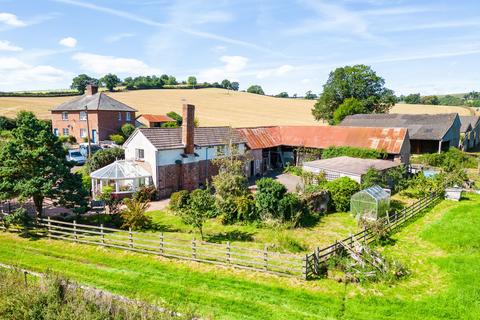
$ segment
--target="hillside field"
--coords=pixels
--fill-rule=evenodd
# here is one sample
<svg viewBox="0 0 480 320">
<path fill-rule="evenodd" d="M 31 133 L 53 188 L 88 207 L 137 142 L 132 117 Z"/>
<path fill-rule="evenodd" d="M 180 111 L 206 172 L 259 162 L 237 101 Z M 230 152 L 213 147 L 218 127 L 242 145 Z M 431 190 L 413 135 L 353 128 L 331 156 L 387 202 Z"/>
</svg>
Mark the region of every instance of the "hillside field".
<svg viewBox="0 0 480 320">
<path fill-rule="evenodd" d="M 268 96 L 209 88 L 211 89 L 186 90 L 176 89 L 157 89 L 107 93 L 116 99 L 138 109 L 140 113 L 164 114 L 170 111 L 181 113 L 181 107 L 184 102 L 196 105 L 197 116 L 202 126 L 228 125 L 236 127 L 271 125 L 319 125 L 313 118 L 311 111 L 315 102 L 314 100 L 277 98 Z M 48 119 L 50 109 L 75 97 L 0 97 L 0 115 L 14 117 L 17 112 L 21 110 L 33 111 L 41 118 Z M 463 115 L 470 115 L 470 109 L 463 107 L 397 104 L 392 110 L 393 113 L 440 113 L 457 112 Z"/>
</svg>

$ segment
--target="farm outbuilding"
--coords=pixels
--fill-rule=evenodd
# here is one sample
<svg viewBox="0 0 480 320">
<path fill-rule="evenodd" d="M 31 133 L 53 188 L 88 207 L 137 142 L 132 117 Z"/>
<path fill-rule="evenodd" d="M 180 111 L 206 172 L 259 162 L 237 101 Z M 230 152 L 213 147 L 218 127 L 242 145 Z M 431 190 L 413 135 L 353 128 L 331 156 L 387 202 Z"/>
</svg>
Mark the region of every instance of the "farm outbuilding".
<svg viewBox="0 0 480 320">
<path fill-rule="evenodd" d="M 378 171 L 382 174 L 391 169 L 402 165 L 400 162 L 377 159 L 362 159 L 343 156 L 334 158 L 318 160 L 306 162 L 303 165 L 303 170 L 314 173 L 319 173 L 324 172 L 327 180 L 333 180 L 342 177 L 348 177 L 357 182 L 362 183 L 362 178 L 370 168 L 372 168 Z"/>
<path fill-rule="evenodd" d="M 448 114 L 361 114 L 349 115 L 341 122 L 340 126 L 375 127 L 389 128 L 394 127 L 407 128 L 409 133 L 411 148 L 411 153 L 421 154 L 422 153 L 432 153 L 446 151 L 451 147 L 459 147 L 461 123 L 458 113 L 450 113 Z"/>
<path fill-rule="evenodd" d="M 350 206 L 350 210 L 353 215 L 358 219 L 363 218 L 370 220 L 375 220 L 382 217 L 386 216 L 390 207 L 390 193 L 386 191 L 378 185 L 376 185 L 360 191 L 355 194 L 351 197 Z"/>
</svg>

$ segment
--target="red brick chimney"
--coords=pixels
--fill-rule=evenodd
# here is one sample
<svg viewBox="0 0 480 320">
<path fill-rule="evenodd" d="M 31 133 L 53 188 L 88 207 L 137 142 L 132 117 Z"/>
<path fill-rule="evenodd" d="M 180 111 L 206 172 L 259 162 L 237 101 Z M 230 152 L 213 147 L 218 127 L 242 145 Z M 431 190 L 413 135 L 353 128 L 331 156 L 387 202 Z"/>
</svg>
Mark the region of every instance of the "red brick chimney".
<svg viewBox="0 0 480 320">
<path fill-rule="evenodd" d="M 88 84 L 86 87 L 86 94 L 87 96 L 91 96 L 97 93 L 98 91 L 98 86 L 94 84 Z"/>
<path fill-rule="evenodd" d="M 185 154 L 194 154 L 194 127 L 195 105 L 185 104 L 183 105 L 182 136 L 182 143 L 185 147 Z"/>
</svg>

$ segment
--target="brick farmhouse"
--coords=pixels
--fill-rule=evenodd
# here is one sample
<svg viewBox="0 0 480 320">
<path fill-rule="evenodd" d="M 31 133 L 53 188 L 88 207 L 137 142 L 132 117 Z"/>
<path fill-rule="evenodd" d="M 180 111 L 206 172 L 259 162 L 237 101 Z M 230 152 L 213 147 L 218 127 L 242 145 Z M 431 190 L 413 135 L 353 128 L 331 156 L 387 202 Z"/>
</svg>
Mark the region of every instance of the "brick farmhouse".
<svg viewBox="0 0 480 320">
<path fill-rule="evenodd" d="M 53 132 L 58 136 L 72 136 L 76 138 L 77 142 L 82 142 L 89 136 L 93 143 L 98 143 L 99 141 L 108 140 L 110 135 L 118 133 L 122 125 L 129 123 L 135 126 L 135 114 L 137 110 L 123 103 L 116 100 L 102 92 L 98 92 L 98 87 L 94 85 L 88 85 L 85 94 L 70 101 L 64 103 L 51 110 Z M 87 131 L 87 118 L 90 132 Z"/>
</svg>

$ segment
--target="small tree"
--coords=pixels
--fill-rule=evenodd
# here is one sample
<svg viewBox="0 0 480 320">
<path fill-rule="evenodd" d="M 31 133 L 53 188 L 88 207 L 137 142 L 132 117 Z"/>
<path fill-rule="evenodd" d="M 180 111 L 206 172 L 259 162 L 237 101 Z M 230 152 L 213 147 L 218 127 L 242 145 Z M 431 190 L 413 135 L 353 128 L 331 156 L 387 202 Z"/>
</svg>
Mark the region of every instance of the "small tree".
<svg viewBox="0 0 480 320">
<path fill-rule="evenodd" d="M 197 85 L 197 80 L 195 76 L 189 76 L 187 80 L 187 84 L 191 86 L 193 86 Z"/>
<path fill-rule="evenodd" d="M 261 86 L 259 85 L 251 85 L 247 90 L 247 92 L 256 94 L 263 95 L 265 94 Z"/>
<path fill-rule="evenodd" d="M 205 190 L 197 189 L 190 193 L 189 205 L 180 210 L 180 215 L 184 223 L 189 225 L 196 229 L 200 232 L 202 241 L 204 239 L 203 226 L 206 220 L 210 217 L 214 216 L 215 208 L 215 200 L 208 189 Z"/>
<path fill-rule="evenodd" d="M 238 91 L 239 89 L 239 83 L 237 82 L 232 82 L 231 85 L 231 89 L 235 91 Z"/>
<path fill-rule="evenodd" d="M 349 210 L 350 204 L 350 200 L 351 196 L 360 190 L 360 185 L 355 181 L 347 177 L 341 177 L 325 184 L 325 187 L 329 192 L 331 200 L 331 208 L 338 212 L 345 212 Z"/>
<path fill-rule="evenodd" d="M 125 141 L 125 137 L 119 134 L 113 134 L 109 136 L 109 139 L 115 143 L 116 145 L 121 146 Z"/>
<path fill-rule="evenodd" d="M 125 208 L 120 211 L 120 215 L 123 221 L 122 228 L 131 228 L 134 230 L 143 229 L 151 223 L 151 217 L 147 216 L 145 213 L 148 207 L 148 202 L 140 199 L 135 199 L 125 198 L 123 201 Z"/>
<path fill-rule="evenodd" d="M 224 79 L 221 83 L 221 87 L 225 89 L 230 90 L 231 88 L 231 83 L 228 79 Z"/>
<path fill-rule="evenodd" d="M 122 82 L 121 81 L 120 79 L 117 75 L 109 73 L 101 78 L 99 81 L 102 84 L 111 92 L 113 92 L 115 87 Z"/>
<path fill-rule="evenodd" d="M 364 189 L 368 188 L 372 186 L 377 185 L 384 187 L 384 180 L 382 176 L 379 171 L 372 167 L 368 169 L 366 173 L 362 178 L 361 188 Z"/>
<path fill-rule="evenodd" d="M 318 98 L 319 97 L 315 94 L 311 92 L 313 91 L 308 90 L 310 91 L 308 91 L 305 93 L 305 97 L 304 98 L 308 100 L 314 100 Z"/>
</svg>

